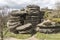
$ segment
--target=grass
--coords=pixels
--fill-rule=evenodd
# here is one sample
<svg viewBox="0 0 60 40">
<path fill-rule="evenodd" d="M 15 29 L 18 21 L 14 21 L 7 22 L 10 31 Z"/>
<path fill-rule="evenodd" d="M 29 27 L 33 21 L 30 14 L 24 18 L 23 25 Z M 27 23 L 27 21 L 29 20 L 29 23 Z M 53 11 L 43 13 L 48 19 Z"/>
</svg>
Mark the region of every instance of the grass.
<svg viewBox="0 0 60 40">
<path fill-rule="evenodd" d="M 9 31 L 6 33 L 6 30 L 8 28 L 4 29 L 3 33 L 4 32 L 4 37 L 13 37 L 13 38 L 24 39 L 31 37 L 31 35 L 30 34 L 15 34 Z M 6 34 L 5 33 L 6 33 Z"/>
<path fill-rule="evenodd" d="M 36 38 L 41 39 L 52 40 L 60 40 L 60 33 L 54 34 L 47 34 L 41 33 L 37 33 L 36 36 Z"/>
<path fill-rule="evenodd" d="M 43 39 L 50 40 L 60 40 L 60 33 L 53 34 L 49 34 L 39 33 L 40 32 L 36 33 L 36 36 L 35 37 L 40 40 L 40 39 L 45 40 Z M 7 34 L 3 36 L 7 37 L 11 37 L 21 39 L 25 39 L 31 37 L 31 34 L 14 34 L 10 32 L 7 32 Z"/>
<path fill-rule="evenodd" d="M 14 34 L 10 32 L 9 32 L 4 36 L 7 37 L 11 37 L 21 39 L 25 39 L 31 37 L 31 35 L 29 34 Z"/>
<path fill-rule="evenodd" d="M 60 18 L 52 18 L 52 21 L 56 22 L 60 22 Z"/>
<path fill-rule="evenodd" d="M 40 39 L 45 40 L 43 39 L 48 40 L 60 40 L 60 33 L 53 34 L 49 34 L 39 33 L 40 32 L 36 33 L 36 36 L 35 37 L 40 40 Z M 10 32 L 8 32 L 7 35 L 4 36 L 8 37 L 12 37 L 20 39 L 25 39 L 31 37 L 31 35 L 29 34 L 14 34 Z"/>
</svg>

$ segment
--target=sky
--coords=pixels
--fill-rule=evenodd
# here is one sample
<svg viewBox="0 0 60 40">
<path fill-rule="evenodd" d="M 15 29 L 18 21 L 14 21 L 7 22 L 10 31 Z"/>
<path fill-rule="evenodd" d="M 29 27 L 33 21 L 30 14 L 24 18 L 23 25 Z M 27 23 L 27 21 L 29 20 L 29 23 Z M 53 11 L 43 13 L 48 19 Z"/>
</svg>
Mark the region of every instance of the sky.
<svg viewBox="0 0 60 40">
<path fill-rule="evenodd" d="M 4 6 L 7 5 L 11 8 L 22 8 L 30 4 L 33 4 L 38 5 L 43 8 L 44 7 L 53 8 L 53 7 L 56 2 L 60 2 L 60 0 L 0 0 L 0 6 Z"/>
</svg>

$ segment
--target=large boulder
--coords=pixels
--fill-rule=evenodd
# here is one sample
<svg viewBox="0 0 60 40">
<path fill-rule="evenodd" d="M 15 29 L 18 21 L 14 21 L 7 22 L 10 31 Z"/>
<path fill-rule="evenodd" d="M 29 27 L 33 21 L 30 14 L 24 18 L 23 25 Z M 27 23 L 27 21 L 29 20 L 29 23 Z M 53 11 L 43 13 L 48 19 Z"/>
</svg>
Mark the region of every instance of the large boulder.
<svg viewBox="0 0 60 40">
<path fill-rule="evenodd" d="M 50 20 L 46 20 L 41 23 L 36 26 L 40 29 L 38 31 L 45 33 L 51 33 L 58 32 L 60 27 L 58 26 L 60 25 L 55 24 L 57 23 Z"/>
<path fill-rule="evenodd" d="M 36 25 L 41 22 L 41 20 L 43 17 L 42 13 L 40 11 L 40 7 L 36 5 L 29 5 L 24 9 L 22 9 L 18 11 L 15 11 L 11 12 L 9 19 L 7 23 L 7 27 L 9 28 L 11 32 L 16 33 L 33 33 L 37 30 L 34 29 L 36 29 Z"/>
</svg>

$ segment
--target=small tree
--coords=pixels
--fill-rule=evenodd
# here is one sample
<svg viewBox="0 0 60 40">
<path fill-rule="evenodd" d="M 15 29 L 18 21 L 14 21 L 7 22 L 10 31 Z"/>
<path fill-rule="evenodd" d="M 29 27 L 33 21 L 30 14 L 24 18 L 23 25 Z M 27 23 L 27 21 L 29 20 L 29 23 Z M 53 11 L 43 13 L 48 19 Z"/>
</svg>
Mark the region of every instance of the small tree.
<svg viewBox="0 0 60 40">
<path fill-rule="evenodd" d="M 3 17 L 1 17 L 5 14 L 1 14 L 0 21 L 0 30 L 1 36 L 1 40 L 3 40 L 3 25 L 4 27 L 3 22 Z"/>
<path fill-rule="evenodd" d="M 7 13 L 5 12 L 6 10 L 4 9 L 8 7 L 4 6 L 1 8 L 0 7 L 1 12 L 0 13 L 0 35 L 1 33 L 0 37 L 1 35 L 1 40 L 3 40 L 4 35 L 3 34 L 3 29 L 5 26 L 7 19 L 5 14 Z"/>
</svg>

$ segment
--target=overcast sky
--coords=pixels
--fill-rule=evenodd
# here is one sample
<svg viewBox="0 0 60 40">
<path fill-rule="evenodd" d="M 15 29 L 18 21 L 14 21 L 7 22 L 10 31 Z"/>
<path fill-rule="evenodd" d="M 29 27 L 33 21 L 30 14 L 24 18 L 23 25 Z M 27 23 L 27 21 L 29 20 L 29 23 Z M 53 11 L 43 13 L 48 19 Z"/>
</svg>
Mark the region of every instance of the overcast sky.
<svg viewBox="0 0 60 40">
<path fill-rule="evenodd" d="M 30 4 L 34 4 L 38 5 L 42 7 L 47 7 L 48 5 L 49 8 L 53 8 L 53 7 L 56 2 L 60 2 L 60 0 L 0 0 L 0 6 L 8 5 L 9 7 L 14 8 L 20 8 Z"/>
</svg>

